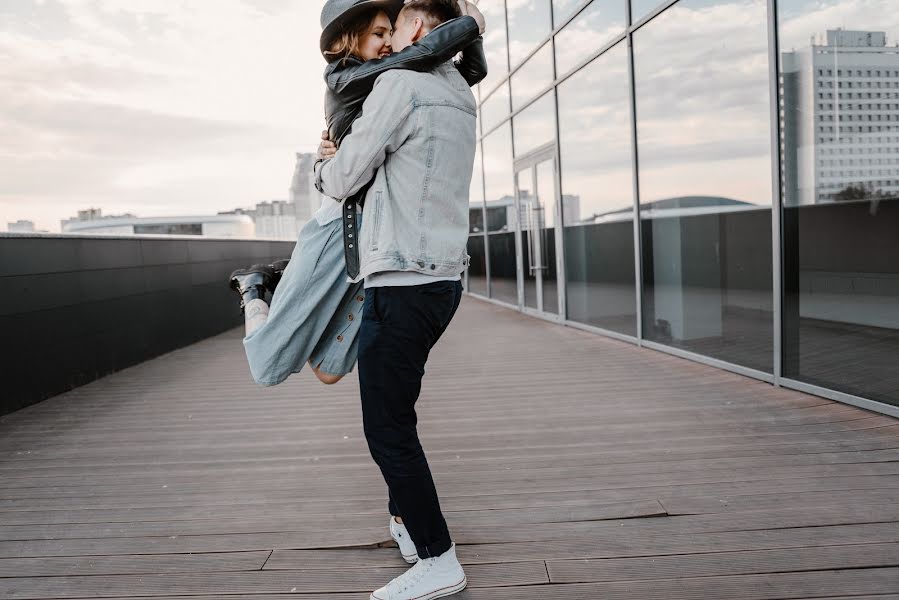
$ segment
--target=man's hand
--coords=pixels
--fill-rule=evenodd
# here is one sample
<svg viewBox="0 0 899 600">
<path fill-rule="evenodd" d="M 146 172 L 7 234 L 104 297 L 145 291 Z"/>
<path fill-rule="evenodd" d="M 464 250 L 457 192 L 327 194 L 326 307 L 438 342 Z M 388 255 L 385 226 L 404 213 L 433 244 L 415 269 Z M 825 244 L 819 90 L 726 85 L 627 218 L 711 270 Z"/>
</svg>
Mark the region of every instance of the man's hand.
<svg viewBox="0 0 899 600">
<path fill-rule="evenodd" d="M 329 140 L 329 135 L 327 130 L 323 130 L 321 136 L 322 141 L 321 141 L 318 148 L 318 159 L 323 160 L 331 159 L 336 155 L 337 147 L 333 142 Z"/>
<path fill-rule="evenodd" d="M 468 0 L 458 0 L 458 2 L 462 15 L 468 15 L 473 17 L 476 21 L 479 27 L 480 34 L 483 35 L 486 29 L 486 24 L 485 19 L 478 7 Z"/>
</svg>

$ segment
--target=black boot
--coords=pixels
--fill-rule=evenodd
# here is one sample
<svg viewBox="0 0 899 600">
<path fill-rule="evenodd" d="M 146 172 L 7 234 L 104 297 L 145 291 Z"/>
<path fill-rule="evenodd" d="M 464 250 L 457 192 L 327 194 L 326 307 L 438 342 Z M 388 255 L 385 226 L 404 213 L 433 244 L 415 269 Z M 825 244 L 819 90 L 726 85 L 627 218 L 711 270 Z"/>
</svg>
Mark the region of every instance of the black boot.
<svg viewBox="0 0 899 600">
<path fill-rule="evenodd" d="M 274 274 L 271 281 L 271 285 L 268 289 L 273 295 L 277 286 L 281 279 L 283 273 L 291 259 L 282 259 L 277 261 L 276 261 L 269 265 L 273 271 Z"/>
<path fill-rule="evenodd" d="M 242 313 L 247 303 L 255 299 L 265 299 L 266 289 L 270 287 L 274 274 L 272 268 L 267 265 L 257 264 L 245 269 L 235 270 L 230 276 L 229 284 L 231 288 L 239 294 L 241 298 L 240 308 Z"/>
</svg>

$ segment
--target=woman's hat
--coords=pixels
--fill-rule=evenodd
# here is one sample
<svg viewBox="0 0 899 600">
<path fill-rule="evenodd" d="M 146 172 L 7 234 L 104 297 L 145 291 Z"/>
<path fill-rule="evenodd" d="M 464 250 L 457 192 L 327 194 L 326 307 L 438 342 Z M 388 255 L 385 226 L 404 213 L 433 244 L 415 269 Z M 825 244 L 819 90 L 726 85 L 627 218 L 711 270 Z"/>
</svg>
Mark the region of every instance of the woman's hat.
<svg viewBox="0 0 899 600">
<path fill-rule="evenodd" d="M 338 33 L 357 15 L 361 12 L 376 7 L 383 9 L 388 15 L 391 21 L 395 20 L 403 6 L 405 0 L 327 0 L 321 12 L 321 20 L 322 32 L 320 40 L 320 49 L 323 54 L 327 50 Z"/>
</svg>

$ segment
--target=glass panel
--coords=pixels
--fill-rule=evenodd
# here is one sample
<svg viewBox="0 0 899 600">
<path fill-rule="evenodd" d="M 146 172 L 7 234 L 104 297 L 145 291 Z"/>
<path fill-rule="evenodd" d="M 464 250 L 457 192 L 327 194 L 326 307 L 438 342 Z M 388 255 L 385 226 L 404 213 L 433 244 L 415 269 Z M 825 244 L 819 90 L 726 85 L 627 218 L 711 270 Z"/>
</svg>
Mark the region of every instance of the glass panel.
<svg viewBox="0 0 899 600">
<path fill-rule="evenodd" d="M 511 126 L 507 123 L 485 138 L 483 143 L 485 192 L 487 212 L 488 246 L 488 256 L 490 263 L 490 283 L 491 297 L 513 304 L 518 304 L 515 241 L 514 183 L 512 157 Z"/>
<path fill-rule="evenodd" d="M 644 17 L 659 5 L 662 4 L 662 0 L 631 0 L 631 6 L 632 22 L 635 23 Z"/>
<path fill-rule="evenodd" d="M 562 22 L 567 17 L 579 6 L 583 3 L 583 0 L 552 0 L 553 18 L 554 27 L 558 27 Z"/>
<path fill-rule="evenodd" d="M 509 104 L 509 89 L 507 83 L 503 83 L 483 104 L 481 108 L 483 131 L 488 131 L 504 119 L 508 118 L 510 113 Z"/>
<path fill-rule="evenodd" d="M 507 3 L 508 9 L 509 44 L 509 55 L 512 68 L 516 66 L 548 36 L 552 30 L 551 19 L 551 7 L 550 0 L 516 0 Z"/>
<path fill-rule="evenodd" d="M 533 169 L 529 168 L 516 174 L 516 184 L 519 202 L 519 210 L 522 217 L 521 223 L 522 237 L 521 270 L 523 274 L 523 300 L 524 306 L 534 309 L 538 309 L 537 290 L 536 256 L 539 256 L 539 250 L 536 245 L 539 241 L 535 239 L 535 230 L 533 204 L 534 200 L 533 193 Z"/>
<path fill-rule="evenodd" d="M 781 85 L 783 168 L 784 281 L 783 374 L 788 377 L 883 402 L 899 405 L 899 198 L 899 47 L 899 20 L 877 0 L 860 0 L 853 2 L 795 0 L 780 7 Z"/>
<path fill-rule="evenodd" d="M 634 33 L 634 42 L 644 274 L 644 334 L 646 338 L 759 370 L 771 372 L 773 339 L 770 139 L 766 0 L 683 0 Z"/>
<path fill-rule="evenodd" d="M 485 242 L 485 236 L 481 234 L 470 236 L 468 241 L 467 250 L 471 258 L 468 270 L 468 284 L 467 291 L 471 293 L 487 296 L 487 280 L 486 265 Z"/>
<path fill-rule="evenodd" d="M 531 223 L 539 241 L 539 253 L 535 258 L 535 267 L 541 270 L 542 278 L 543 311 L 554 314 L 558 314 L 558 294 L 556 264 L 555 233 L 555 186 L 553 161 L 549 160 L 538 164 L 536 168 L 537 192 L 532 209 L 533 217 Z"/>
<path fill-rule="evenodd" d="M 553 80 L 552 45 L 548 42 L 541 50 L 528 60 L 529 61 L 511 76 L 512 111 L 521 107 L 524 103 L 549 85 Z"/>
<path fill-rule="evenodd" d="M 515 156 L 520 157 L 537 148 L 547 143 L 552 142 L 555 136 L 555 106 L 554 93 L 550 91 L 519 114 L 513 119 L 514 125 Z"/>
<path fill-rule="evenodd" d="M 483 175 L 480 142 L 476 147 L 470 192 L 470 204 L 469 227 L 472 234 L 469 238 L 467 248 L 470 259 L 468 271 L 467 291 L 485 296 L 487 295 L 485 231 L 485 215 L 483 187 Z"/>
<path fill-rule="evenodd" d="M 558 89 L 559 103 L 563 230 L 566 277 L 567 319 L 635 336 L 637 323 L 633 229 L 633 186 L 629 100 L 627 88 L 627 49 L 623 41 L 561 84 Z"/>
<path fill-rule="evenodd" d="M 484 224 L 484 209 L 483 202 L 484 198 L 483 189 L 483 175 L 481 155 L 481 143 L 476 144 L 476 151 L 473 166 L 469 197 L 470 205 L 469 225 L 470 233 L 483 233 L 485 229 Z"/>
<path fill-rule="evenodd" d="M 625 3 L 620 0 L 596 0 L 555 36 L 556 68 L 559 75 L 564 74 L 583 60 L 591 53 L 597 50 L 616 36 L 624 32 L 626 27 Z M 625 80 L 621 85 L 627 85 Z"/>
<path fill-rule="evenodd" d="M 487 26 L 483 39 L 484 49 L 488 64 L 488 74 L 480 84 L 482 96 L 491 92 L 495 85 L 508 74 L 507 38 L 506 33 L 505 0 L 482 0 L 478 4 L 479 10 L 483 13 Z"/>
</svg>

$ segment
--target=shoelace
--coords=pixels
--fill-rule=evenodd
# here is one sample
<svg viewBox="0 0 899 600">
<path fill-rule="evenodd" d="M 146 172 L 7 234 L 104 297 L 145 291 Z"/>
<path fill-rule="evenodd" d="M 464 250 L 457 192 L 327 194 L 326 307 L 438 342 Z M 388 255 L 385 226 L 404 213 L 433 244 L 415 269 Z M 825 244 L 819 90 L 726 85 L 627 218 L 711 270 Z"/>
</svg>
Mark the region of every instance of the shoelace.
<svg viewBox="0 0 899 600">
<path fill-rule="evenodd" d="M 433 559 L 425 559 L 419 561 L 416 565 L 411 568 L 404 574 L 396 578 L 393 582 L 399 588 L 399 592 L 404 592 L 420 582 L 431 569 L 433 565 Z"/>
</svg>

